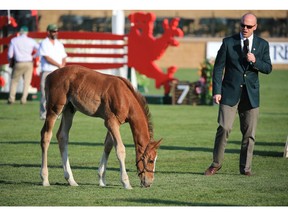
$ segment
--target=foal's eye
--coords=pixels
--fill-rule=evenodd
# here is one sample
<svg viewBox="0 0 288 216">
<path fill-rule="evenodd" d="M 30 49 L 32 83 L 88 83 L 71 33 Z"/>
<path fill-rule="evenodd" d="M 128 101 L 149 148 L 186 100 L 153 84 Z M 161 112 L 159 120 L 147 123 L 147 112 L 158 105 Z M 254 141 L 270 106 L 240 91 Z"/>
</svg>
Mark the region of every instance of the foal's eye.
<svg viewBox="0 0 288 216">
<path fill-rule="evenodd" d="M 148 160 L 148 163 L 154 163 L 154 160 L 150 160 L 152 159 Z"/>
</svg>

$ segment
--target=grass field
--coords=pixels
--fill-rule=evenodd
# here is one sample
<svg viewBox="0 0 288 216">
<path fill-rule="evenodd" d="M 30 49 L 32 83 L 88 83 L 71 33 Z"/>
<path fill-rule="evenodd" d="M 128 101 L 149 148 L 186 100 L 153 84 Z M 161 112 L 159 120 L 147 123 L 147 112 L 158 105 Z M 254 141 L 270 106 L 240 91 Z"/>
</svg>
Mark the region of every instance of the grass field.
<svg viewBox="0 0 288 216">
<path fill-rule="evenodd" d="M 240 175 L 238 169 L 240 143 L 241 137 L 237 118 L 227 146 L 223 167 L 218 174 L 210 177 L 204 177 L 203 172 L 211 164 L 214 137 L 217 125 L 216 119 L 218 106 L 158 105 L 150 105 L 154 125 L 155 139 L 163 138 L 163 142 L 159 150 L 154 184 L 148 189 L 140 188 L 136 172 L 134 147 L 130 130 L 127 124 L 123 125 L 121 131 L 123 140 L 126 145 L 127 158 L 126 162 L 128 173 L 133 190 L 124 190 L 120 182 L 118 162 L 113 148 L 108 164 L 107 179 L 107 188 L 98 187 L 97 167 L 103 150 L 103 143 L 106 131 L 103 125 L 103 120 L 86 117 L 80 113 L 76 114 L 70 134 L 69 154 L 72 170 L 79 187 L 69 187 L 64 179 L 59 152 L 55 136 L 60 120 L 57 121 L 49 151 L 48 161 L 51 187 L 42 187 L 39 173 L 41 164 L 40 131 L 43 124 L 38 115 L 39 101 L 34 101 L 24 105 L 17 103 L 11 106 L 7 105 L 5 100 L 0 100 L 0 206 L 170 206 L 288 206 L 288 159 L 283 158 L 283 152 L 288 132 L 288 71 L 274 71 L 269 76 L 261 75 L 261 98 L 260 117 L 257 132 L 252 171 L 254 175 L 250 177 Z M 182 76 L 192 73 L 188 70 L 183 70 Z"/>
</svg>

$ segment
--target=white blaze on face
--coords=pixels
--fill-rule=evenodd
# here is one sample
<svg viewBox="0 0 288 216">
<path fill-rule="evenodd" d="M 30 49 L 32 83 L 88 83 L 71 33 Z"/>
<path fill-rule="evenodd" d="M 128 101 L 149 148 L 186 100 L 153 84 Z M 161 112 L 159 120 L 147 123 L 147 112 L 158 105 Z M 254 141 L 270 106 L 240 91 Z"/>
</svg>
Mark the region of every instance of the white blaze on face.
<svg viewBox="0 0 288 216">
<path fill-rule="evenodd" d="M 155 172 L 156 165 L 157 155 L 154 160 L 154 165 L 153 172 Z"/>
</svg>

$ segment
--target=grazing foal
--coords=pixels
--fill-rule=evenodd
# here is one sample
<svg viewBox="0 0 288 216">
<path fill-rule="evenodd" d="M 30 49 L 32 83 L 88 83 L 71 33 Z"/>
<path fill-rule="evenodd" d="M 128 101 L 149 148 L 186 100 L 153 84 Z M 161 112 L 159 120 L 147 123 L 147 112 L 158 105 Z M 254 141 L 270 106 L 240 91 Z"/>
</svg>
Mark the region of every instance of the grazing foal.
<svg viewBox="0 0 288 216">
<path fill-rule="evenodd" d="M 68 66 L 57 70 L 50 74 L 46 79 L 45 89 L 47 102 L 47 116 L 41 132 L 42 164 L 40 174 L 43 186 L 49 186 L 48 173 L 48 163 L 47 161 L 48 149 L 52 135 L 52 130 L 58 116 L 62 113 L 61 123 L 57 133 L 57 138 L 61 155 L 65 178 L 72 187 L 78 185 L 74 179 L 69 163 L 68 152 L 69 131 L 76 111 L 79 111 L 91 117 L 99 117 L 104 119 L 104 124 L 108 131 L 104 143 L 104 150 L 100 164 L 98 169 L 99 181 L 100 186 L 105 186 L 105 175 L 108 158 L 111 150 L 114 146 L 116 150 L 116 154 L 120 164 L 120 175 L 123 186 L 127 189 L 132 189 L 125 167 L 125 147 L 122 141 L 120 133 L 120 125 L 129 122 L 135 144 L 136 158 L 136 164 L 139 177 L 141 181 L 141 186 L 148 187 L 153 183 L 157 153 L 161 140 L 154 142 L 153 135 L 153 128 L 150 119 L 150 112 L 144 98 L 139 93 L 135 92 L 130 82 L 123 78 L 111 75 L 106 75 L 84 67 L 78 66 Z"/>
</svg>

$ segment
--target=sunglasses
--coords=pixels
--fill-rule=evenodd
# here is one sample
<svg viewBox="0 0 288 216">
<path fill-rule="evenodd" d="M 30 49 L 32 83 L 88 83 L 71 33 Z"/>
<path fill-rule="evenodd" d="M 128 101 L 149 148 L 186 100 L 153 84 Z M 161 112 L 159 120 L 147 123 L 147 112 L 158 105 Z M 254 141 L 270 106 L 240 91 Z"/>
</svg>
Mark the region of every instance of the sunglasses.
<svg viewBox="0 0 288 216">
<path fill-rule="evenodd" d="M 57 33 L 59 31 L 52 30 L 54 31 L 49 31 L 52 33 Z"/>
<path fill-rule="evenodd" d="M 243 28 L 247 27 L 247 29 L 249 29 L 253 28 L 256 24 L 252 26 L 250 25 L 246 25 L 242 23 L 239 25 Z"/>
</svg>

